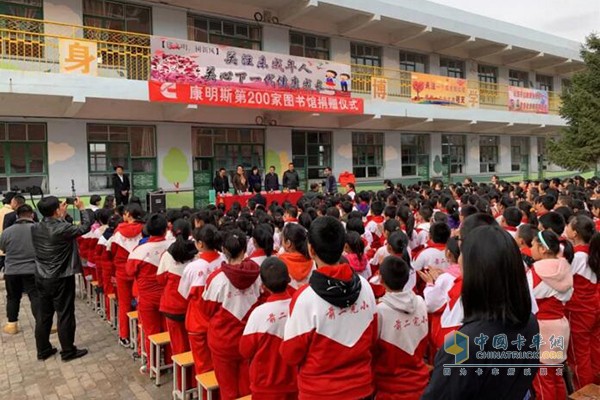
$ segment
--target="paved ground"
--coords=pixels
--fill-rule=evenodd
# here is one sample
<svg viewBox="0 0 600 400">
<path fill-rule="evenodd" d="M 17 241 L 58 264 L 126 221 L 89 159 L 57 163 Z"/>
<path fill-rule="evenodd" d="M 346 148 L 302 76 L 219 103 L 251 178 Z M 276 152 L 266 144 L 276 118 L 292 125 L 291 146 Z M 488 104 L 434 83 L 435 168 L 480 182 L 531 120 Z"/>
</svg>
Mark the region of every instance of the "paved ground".
<svg viewBox="0 0 600 400">
<path fill-rule="evenodd" d="M 90 353 L 83 358 L 65 363 L 61 361 L 58 354 L 45 362 L 37 361 L 34 337 L 34 322 L 29 307 L 29 302 L 25 298 L 21 305 L 20 324 L 22 332 L 13 336 L 0 333 L 0 399 L 13 400 L 38 399 L 48 400 L 79 399 L 171 399 L 171 374 L 166 375 L 162 387 L 156 387 L 148 378 L 139 373 L 139 361 L 134 361 L 131 356 L 131 351 L 118 346 L 116 333 L 80 299 L 76 299 L 76 312 L 77 322 L 76 345 L 83 348 L 88 348 Z M 4 281 L 0 281 L 0 323 L 3 327 L 6 321 Z M 52 335 L 51 340 L 60 351 L 57 335 Z"/>
</svg>

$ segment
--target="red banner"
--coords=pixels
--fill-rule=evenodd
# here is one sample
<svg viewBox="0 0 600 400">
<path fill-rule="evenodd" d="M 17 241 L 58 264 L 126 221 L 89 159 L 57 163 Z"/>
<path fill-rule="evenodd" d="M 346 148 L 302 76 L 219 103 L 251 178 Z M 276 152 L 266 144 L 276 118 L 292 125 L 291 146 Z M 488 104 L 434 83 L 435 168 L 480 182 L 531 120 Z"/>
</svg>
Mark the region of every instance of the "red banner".
<svg viewBox="0 0 600 400">
<path fill-rule="evenodd" d="M 255 88 L 239 87 L 230 87 L 223 85 L 206 85 L 149 81 L 149 92 L 151 101 L 181 103 L 228 107 L 256 108 L 287 111 L 298 111 L 324 113 L 362 114 L 364 110 L 363 100 L 358 98 L 323 95 L 313 92 L 305 92 L 294 90 L 267 90 Z"/>
</svg>

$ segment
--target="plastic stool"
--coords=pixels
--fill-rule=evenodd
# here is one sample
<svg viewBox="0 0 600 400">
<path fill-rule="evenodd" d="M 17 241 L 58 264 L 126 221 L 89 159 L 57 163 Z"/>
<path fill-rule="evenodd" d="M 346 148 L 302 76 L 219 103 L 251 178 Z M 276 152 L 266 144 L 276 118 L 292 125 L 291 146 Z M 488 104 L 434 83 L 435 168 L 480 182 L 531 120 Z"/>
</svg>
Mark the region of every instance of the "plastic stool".
<svg viewBox="0 0 600 400">
<path fill-rule="evenodd" d="M 214 392 L 220 388 L 217 381 L 216 376 L 214 371 L 210 371 L 202 374 L 196 375 L 196 379 L 198 383 L 197 390 L 198 388 L 198 395 L 200 400 L 203 400 L 203 389 L 207 391 L 207 400 L 212 400 Z"/>
<path fill-rule="evenodd" d="M 161 349 L 165 346 L 170 344 L 170 336 L 168 332 L 163 332 L 149 336 L 150 346 L 150 367 L 149 374 L 151 379 L 155 375 L 155 384 L 160 387 L 160 376 L 162 371 L 167 369 L 171 369 L 172 364 L 165 365 L 161 365 Z M 141 347 L 144 347 L 143 342 Z"/>
<path fill-rule="evenodd" d="M 139 328 L 138 321 L 139 321 L 138 316 L 138 311 L 132 311 L 127 314 L 129 321 L 129 328 L 130 336 L 129 338 L 131 346 L 134 350 L 134 352 L 138 352 L 138 326 Z"/>
<path fill-rule="evenodd" d="M 193 352 L 189 351 L 184 353 L 178 354 L 172 357 L 173 365 L 173 399 L 186 400 L 188 396 L 192 397 L 196 389 L 194 388 L 187 389 L 187 369 L 194 366 Z M 179 383 L 178 380 L 178 375 L 179 377 Z"/>
</svg>

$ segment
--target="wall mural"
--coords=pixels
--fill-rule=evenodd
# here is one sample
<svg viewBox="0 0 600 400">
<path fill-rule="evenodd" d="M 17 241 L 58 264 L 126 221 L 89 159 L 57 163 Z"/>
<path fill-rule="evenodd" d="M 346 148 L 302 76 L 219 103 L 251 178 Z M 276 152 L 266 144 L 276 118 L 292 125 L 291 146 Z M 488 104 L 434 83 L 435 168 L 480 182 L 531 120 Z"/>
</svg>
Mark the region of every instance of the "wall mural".
<svg viewBox="0 0 600 400">
<path fill-rule="evenodd" d="M 288 152 L 284 151 L 277 151 L 273 149 L 267 149 L 266 154 L 266 161 L 265 168 L 267 171 L 262 171 L 263 173 L 268 172 L 268 169 L 271 165 L 276 166 L 276 173 L 278 174 L 280 182 L 281 183 L 282 176 L 284 171 L 288 169 L 288 165 L 291 161 L 290 157 Z"/>
<path fill-rule="evenodd" d="M 187 157 L 181 149 L 171 147 L 163 159 L 162 168 L 162 175 L 169 183 L 173 185 L 171 189 L 178 191 L 181 186 L 189 179 L 191 168 L 189 165 Z"/>
<path fill-rule="evenodd" d="M 67 143 L 57 143 L 49 141 L 47 145 L 48 147 L 48 164 L 51 165 L 71 159 L 75 154 L 75 148 Z"/>
</svg>

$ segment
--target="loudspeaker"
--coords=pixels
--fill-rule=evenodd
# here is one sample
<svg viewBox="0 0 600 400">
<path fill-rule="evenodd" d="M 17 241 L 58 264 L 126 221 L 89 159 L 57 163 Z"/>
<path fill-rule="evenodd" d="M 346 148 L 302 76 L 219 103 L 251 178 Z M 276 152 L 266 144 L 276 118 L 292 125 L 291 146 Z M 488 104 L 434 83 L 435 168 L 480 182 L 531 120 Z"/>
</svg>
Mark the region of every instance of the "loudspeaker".
<svg viewBox="0 0 600 400">
<path fill-rule="evenodd" d="M 147 193 L 146 197 L 147 211 L 150 213 L 157 213 L 166 212 L 166 194 L 161 191 L 159 192 L 151 192 Z"/>
</svg>

